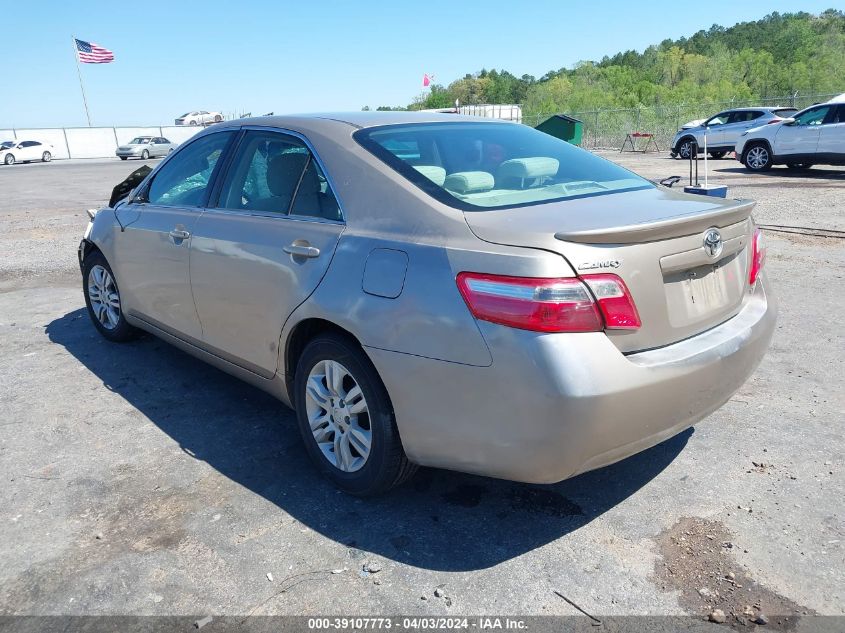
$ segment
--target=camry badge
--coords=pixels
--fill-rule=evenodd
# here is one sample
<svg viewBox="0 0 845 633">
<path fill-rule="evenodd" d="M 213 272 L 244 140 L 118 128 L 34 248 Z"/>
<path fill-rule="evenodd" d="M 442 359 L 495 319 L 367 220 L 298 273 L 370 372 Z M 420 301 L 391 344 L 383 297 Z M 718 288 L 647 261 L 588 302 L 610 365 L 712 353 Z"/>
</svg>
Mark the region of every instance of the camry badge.
<svg viewBox="0 0 845 633">
<path fill-rule="evenodd" d="M 723 244 L 722 237 L 718 229 L 714 228 L 710 228 L 705 232 L 703 242 L 703 247 L 705 251 L 710 257 L 714 259 L 720 255 L 723 249 Z"/>
<path fill-rule="evenodd" d="M 622 265 L 620 260 L 602 260 L 604 261 L 589 262 L 585 262 L 581 263 L 578 267 L 579 270 L 588 270 L 604 268 L 618 268 Z"/>
</svg>

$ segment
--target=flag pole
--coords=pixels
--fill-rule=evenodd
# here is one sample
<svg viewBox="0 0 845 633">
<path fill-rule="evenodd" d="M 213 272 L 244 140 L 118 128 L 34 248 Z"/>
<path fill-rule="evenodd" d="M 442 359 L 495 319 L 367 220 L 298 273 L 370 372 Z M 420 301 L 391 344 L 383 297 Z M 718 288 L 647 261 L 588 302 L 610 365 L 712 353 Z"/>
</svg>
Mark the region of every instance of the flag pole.
<svg viewBox="0 0 845 633">
<path fill-rule="evenodd" d="M 87 119 L 88 127 L 91 127 L 91 121 L 85 92 L 80 68 L 78 50 L 75 36 L 72 35 L 72 42 L 78 75 Z"/>
</svg>

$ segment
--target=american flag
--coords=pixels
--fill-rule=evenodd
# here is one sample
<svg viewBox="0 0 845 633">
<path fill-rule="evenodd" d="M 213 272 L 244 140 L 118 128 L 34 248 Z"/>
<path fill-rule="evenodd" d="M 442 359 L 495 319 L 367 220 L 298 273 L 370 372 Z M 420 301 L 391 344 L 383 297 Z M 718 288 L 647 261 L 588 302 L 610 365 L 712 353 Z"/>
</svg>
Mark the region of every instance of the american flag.
<svg viewBox="0 0 845 633">
<path fill-rule="evenodd" d="M 83 63 L 107 63 L 115 61 L 113 52 L 94 43 L 84 41 L 74 38 L 77 50 L 78 60 Z"/>
</svg>

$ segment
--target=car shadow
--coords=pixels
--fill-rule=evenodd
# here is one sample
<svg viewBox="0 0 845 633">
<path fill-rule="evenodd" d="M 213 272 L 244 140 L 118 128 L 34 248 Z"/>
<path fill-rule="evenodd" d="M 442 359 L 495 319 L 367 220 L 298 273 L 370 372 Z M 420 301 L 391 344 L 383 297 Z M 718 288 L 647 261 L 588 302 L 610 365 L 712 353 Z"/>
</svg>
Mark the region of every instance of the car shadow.
<svg viewBox="0 0 845 633">
<path fill-rule="evenodd" d="M 789 187 L 807 185 L 807 180 L 825 181 L 819 184 L 824 186 L 831 180 L 838 180 L 845 179 L 845 170 L 835 169 L 819 169 L 815 168 L 803 169 L 791 169 L 781 166 L 776 166 L 767 171 L 751 172 L 742 166 L 734 166 L 730 167 L 714 167 L 712 171 L 725 174 L 739 174 L 745 176 L 777 177 L 787 179 L 795 179 L 796 183 L 779 183 L 779 186 L 785 186 Z M 753 186 L 757 183 L 750 183 L 744 182 L 741 187 Z M 761 182 L 758 186 L 770 186 L 770 184 Z"/>
<path fill-rule="evenodd" d="M 693 431 L 687 431 L 651 449 L 616 464 L 554 485 L 536 486 L 424 468 L 409 483 L 379 498 L 359 499 L 341 493 L 319 475 L 304 454 L 293 412 L 270 396 L 151 336 L 123 345 L 109 343 L 96 332 L 83 308 L 52 321 L 45 329 L 51 342 L 62 346 L 103 382 L 103 387 L 120 395 L 180 445 L 182 450 L 274 504 L 305 525 L 340 544 L 431 570 L 460 571 L 488 568 L 550 542 L 585 525 L 634 494 L 670 464 L 686 444 Z"/>
</svg>

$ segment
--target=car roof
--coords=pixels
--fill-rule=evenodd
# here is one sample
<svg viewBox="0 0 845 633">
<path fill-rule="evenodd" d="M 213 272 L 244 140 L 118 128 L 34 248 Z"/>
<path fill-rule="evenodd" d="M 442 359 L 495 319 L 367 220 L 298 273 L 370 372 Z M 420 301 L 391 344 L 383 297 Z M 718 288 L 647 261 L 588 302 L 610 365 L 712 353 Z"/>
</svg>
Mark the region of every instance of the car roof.
<svg viewBox="0 0 845 633">
<path fill-rule="evenodd" d="M 845 93 L 843 93 L 830 99 L 827 103 L 845 103 Z"/>
<path fill-rule="evenodd" d="M 408 123 L 471 121 L 475 122 L 486 121 L 499 121 L 482 117 L 430 112 L 408 111 L 361 111 L 359 112 L 338 112 L 280 115 L 247 118 L 230 121 L 218 125 L 223 125 L 237 127 L 245 125 L 257 125 L 273 127 L 310 127 L 321 121 L 332 121 L 346 124 L 356 128 L 363 128 Z"/>
</svg>

